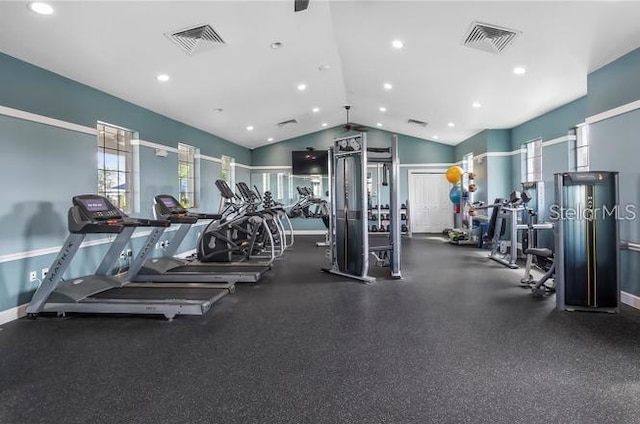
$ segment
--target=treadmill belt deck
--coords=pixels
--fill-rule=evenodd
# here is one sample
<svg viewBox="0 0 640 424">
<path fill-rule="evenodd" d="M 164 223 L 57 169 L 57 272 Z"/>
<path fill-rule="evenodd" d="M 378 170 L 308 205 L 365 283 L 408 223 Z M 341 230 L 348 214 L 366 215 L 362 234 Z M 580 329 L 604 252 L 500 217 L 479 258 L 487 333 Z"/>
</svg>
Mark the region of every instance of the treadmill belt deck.
<svg viewBox="0 0 640 424">
<path fill-rule="evenodd" d="M 177 272 L 182 273 L 201 273 L 226 274 L 230 273 L 235 274 L 241 273 L 252 274 L 267 272 L 269 268 L 265 266 L 251 265 L 249 266 L 239 265 L 186 265 L 184 266 L 176 267 L 169 270 L 168 273 L 173 273 Z"/>
<path fill-rule="evenodd" d="M 229 290 L 214 288 L 195 288 L 155 287 L 151 288 L 131 287 L 122 287 L 108 290 L 91 296 L 90 299 L 103 299 L 153 301 L 170 300 L 178 300 L 209 301 L 223 296 L 227 294 Z"/>
</svg>

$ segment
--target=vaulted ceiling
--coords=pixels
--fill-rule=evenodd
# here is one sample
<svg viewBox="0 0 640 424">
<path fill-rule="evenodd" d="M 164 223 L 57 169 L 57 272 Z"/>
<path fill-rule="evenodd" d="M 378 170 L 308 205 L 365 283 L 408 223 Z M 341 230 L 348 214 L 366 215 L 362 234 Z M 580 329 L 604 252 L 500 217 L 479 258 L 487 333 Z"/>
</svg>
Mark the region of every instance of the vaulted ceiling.
<svg viewBox="0 0 640 424">
<path fill-rule="evenodd" d="M 509 128 L 586 94 L 588 73 L 640 46 L 640 2 L 518 1 L 311 1 L 307 10 L 294 13 L 293 0 L 281 1 L 53 1 L 54 14 L 45 16 L 33 13 L 23 1 L 0 2 L 0 51 L 248 147 L 252 148 L 345 123 L 344 104 L 352 104 L 351 121 L 453 145 L 486 128 Z M 512 29 L 519 35 L 501 53 L 491 53 L 462 45 L 473 21 Z M 207 23 L 224 39 L 224 44 L 210 44 L 189 56 L 164 34 Z M 427 127 L 408 123 L 408 118 L 426 122 Z M 277 123 L 293 119 L 299 123 L 279 127 Z M 158 74 L 168 74 L 169 81 L 157 81 Z M 403 41 L 403 48 L 393 48 L 393 40 Z M 515 75 L 515 67 L 524 67 L 525 74 Z"/>
</svg>

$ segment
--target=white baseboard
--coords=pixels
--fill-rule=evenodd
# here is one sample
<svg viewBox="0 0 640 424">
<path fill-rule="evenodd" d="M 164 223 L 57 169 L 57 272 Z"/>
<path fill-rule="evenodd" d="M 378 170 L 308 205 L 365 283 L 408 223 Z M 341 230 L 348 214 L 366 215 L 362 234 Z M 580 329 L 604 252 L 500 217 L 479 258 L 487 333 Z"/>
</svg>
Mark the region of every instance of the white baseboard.
<svg viewBox="0 0 640 424">
<path fill-rule="evenodd" d="M 0 311 L 0 326 L 11 321 L 24 317 L 26 314 L 26 308 L 29 304 L 24 304 L 4 311 Z"/>
<path fill-rule="evenodd" d="M 325 230 L 294 230 L 294 236 L 299 235 L 324 235 L 328 232 Z"/>
<path fill-rule="evenodd" d="M 621 302 L 637 309 L 640 309 L 640 297 L 634 295 L 623 291 L 621 293 Z"/>
</svg>

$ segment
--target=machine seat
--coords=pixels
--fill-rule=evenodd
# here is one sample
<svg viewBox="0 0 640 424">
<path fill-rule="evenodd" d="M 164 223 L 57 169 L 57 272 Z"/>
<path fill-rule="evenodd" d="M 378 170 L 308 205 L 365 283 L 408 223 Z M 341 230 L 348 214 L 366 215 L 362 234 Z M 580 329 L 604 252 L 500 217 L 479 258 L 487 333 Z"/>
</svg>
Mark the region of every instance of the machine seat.
<svg viewBox="0 0 640 424">
<path fill-rule="evenodd" d="M 551 249 L 543 248 L 528 248 L 524 253 L 526 254 L 530 254 L 535 256 L 547 258 L 552 258 L 553 256 L 553 252 Z"/>
</svg>

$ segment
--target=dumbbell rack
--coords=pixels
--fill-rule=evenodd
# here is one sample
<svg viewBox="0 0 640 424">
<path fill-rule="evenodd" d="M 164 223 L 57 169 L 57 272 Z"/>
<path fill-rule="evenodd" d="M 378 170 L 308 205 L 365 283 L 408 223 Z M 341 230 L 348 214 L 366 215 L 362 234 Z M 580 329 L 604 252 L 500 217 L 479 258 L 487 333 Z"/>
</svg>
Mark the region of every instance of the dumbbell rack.
<svg viewBox="0 0 640 424">
<path fill-rule="evenodd" d="M 381 202 L 383 190 L 382 180 L 383 164 L 379 163 L 374 165 L 369 165 L 370 174 L 367 182 L 369 186 L 370 194 L 370 198 L 373 204 L 368 206 L 368 224 L 370 233 L 389 234 L 388 228 L 390 224 L 390 216 L 391 212 L 388 204 L 384 204 Z M 400 220 L 401 228 L 405 227 L 405 231 L 401 231 L 402 234 L 409 234 L 409 220 L 408 203 L 406 200 L 399 212 L 401 218 Z M 377 231 L 371 231 L 375 224 Z M 381 226 L 384 226 L 384 230 L 380 231 Z"/>
</svg>

